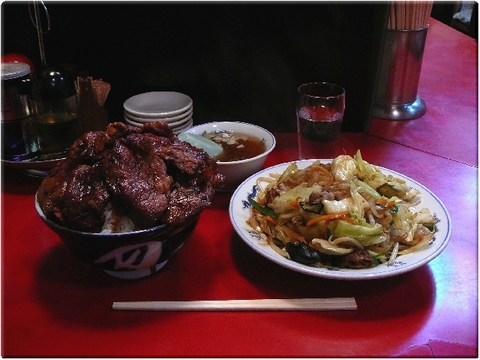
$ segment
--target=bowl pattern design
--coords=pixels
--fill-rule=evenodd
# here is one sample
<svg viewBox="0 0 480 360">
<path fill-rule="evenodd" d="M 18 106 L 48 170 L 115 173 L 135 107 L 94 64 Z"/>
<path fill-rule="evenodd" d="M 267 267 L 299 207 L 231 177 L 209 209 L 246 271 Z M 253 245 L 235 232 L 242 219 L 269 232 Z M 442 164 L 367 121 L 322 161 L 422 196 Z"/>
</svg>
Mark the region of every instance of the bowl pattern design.
<svg viewBox="0 0 480 360">
<path fill-rule="evenodd" d="M 62 226 L 46 218 L 36 200 L 35 205 L 37 212 L 44 223 L 59 236 L 61 240 L 71 252 L 81 260 L 91 265 L 104 270 L 108 273 L 117 277 L 134 278 L 146 276 L 159 270 L 190 238 L 197 225 L 199 217 L 193 218 L 189 222 L 177 227 L 162 225 L 147 229 L 132 232 L 108 234 L 98 233 L 91 233 L 72 230 Z"/>
</svg>

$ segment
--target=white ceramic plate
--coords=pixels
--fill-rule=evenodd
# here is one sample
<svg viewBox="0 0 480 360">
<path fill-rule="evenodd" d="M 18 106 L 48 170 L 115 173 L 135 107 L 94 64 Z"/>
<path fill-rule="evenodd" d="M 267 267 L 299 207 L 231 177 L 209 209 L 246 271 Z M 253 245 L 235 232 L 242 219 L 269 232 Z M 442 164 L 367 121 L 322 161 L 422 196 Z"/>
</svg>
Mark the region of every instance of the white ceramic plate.
<svg viewBox="0 0 480 360">
<path fill-rule="evenodd" d="M 163 121 L 169 123 L 177 122 L 192 116 L 193 108 L 193 106 L 190 106 L 186 111 L 179 114 L 175 116 L 170 117 L 152 116 L 147 117 L 137 116 L 133 114 L 132 114 L 126 110 L 124 110 L 124 116 L 129 118 L 130 120 L 138 122 L 142 122 Z"/>
<path fill-rule="evenodd" d="M 177 135 L 178 135 L 182 132 L 192 127 L 193 123 L 193 118 L 190 118 L 188 122 L 177 127 L 172 127 L 172 131 Z"/>
<path fill-rule="evenodd" d="M 191 127 L 193 124 L 193 119 L 194 118 L 190 117 L 189 118 L 174 126 L 172 124 L 168 124 L 172 131 L 177 135 Z M 124 117 L 125 123 L 126 123 L 133 126 L 142 127 L 146 124 L 144 123 L 139 123 L 132 120 L 127 117 Z"/>
<path fill-rule="evenodd" d="M 166 118 L 175 116 L 183 113 L 189 109 L 192 105 L 193 101 L 189 96 L 178 92 L 166 91 L 154 91 L 135 95 L 126 100 L 123 105 L 124 110 L 138 117 L 143 117 Z"/>
<path fill-rule="evenodd" d="M 365 269 L 344 269 L 329 267 L 319 268 L 301 264 L 285 258 L 278 254 L 261 238 L 259 234 L 246 223 L 251 213 L 251 206 L 247 198 L 256 197 L 256 181 L 259 177 L 266 176 L 272 173 L 282 173 L 290 163 L 283 163 L 263 170 L 244 181 L 236 190 L 231 199 L 229 209 L 230 218 L 234 228 L 243 241 L 259 254 L 277 264 L 297 272 L 318 277 L 343 280 L 360 280 L 384 278 L 393 276 L 408 272 L 426 264 L 439 255 L 446 247 L 451 235 L 451 219 L 446 208 L 439 198 L 431 191 L 416 181 L 394 171 L 378 166 L 384 174 L 389 174 L 406 181 L 407 185 L 421 192 L 421 203 L 418 208 L 427 207 L 434 216 L 439 220 L 437 224 L 438 231 L 432 240 L 427 246 L 412 253 L 404 255 L 398 257 L 393 265 L 383 264 L 373 268 Z M 299 168 L 305 168 L 315 160 L 300 160 L 296 162 Z M 321 162 L 329 163 L 331 160 L 321 158 Z"/>
<path fill-rule="evenodd" d="M 171 127 L 175 127 L 180 126 L 188 122 L 192 117 L 192 112 L 189 112 L 179 120 L 177 121 L 172 122 L 166 121 L 163 119 L 144 119 L 140 121 L 132 117 L 125 112 L 124 115 L 124 119 L 134 124 L 138 124 L 142 125 L 148 123 L 156 122 L 157 121 L 161 121 L 166 123 Z"/>
<path fill-rule="evenodd" d="M 129 125 L 140 127 L 143 127 L 144 123 L 134 122 L 136 121 L 131 120 L 127 117 L 125 116 L 124 118 L 125 122 Z"/>
</svg>

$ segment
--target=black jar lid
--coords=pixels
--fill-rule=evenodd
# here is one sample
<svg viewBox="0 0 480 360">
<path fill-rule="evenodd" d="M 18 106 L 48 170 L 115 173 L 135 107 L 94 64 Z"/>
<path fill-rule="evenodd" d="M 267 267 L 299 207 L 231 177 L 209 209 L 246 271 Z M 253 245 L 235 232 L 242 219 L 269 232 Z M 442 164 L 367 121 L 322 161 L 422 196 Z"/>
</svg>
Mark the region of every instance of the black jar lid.
<svg viewBox="0 0 480 360">
<path fill-rule="evenodd" d="M 32 100 L 41 101 L 52 101 L 64 99 L 76 94 L 75 82 L 69 72 L 59 67 L 43 66 L 34 71 L 31 80 L 32 84 L 31 89 L 31 96 Z"/>
</svg>

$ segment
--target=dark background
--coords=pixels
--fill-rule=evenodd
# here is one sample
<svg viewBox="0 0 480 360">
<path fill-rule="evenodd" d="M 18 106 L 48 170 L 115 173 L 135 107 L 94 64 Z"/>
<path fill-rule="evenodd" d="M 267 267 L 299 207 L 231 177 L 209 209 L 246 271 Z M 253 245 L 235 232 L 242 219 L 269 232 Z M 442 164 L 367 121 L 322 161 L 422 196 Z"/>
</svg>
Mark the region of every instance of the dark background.
<svg viewBox="0 0 480 360">
<path fill-rule="evenodd" d="M 342 131 L 363 131 L 368 127 L 388 10 L 388 2 L 354 2 L 236 3 L 232 2 L 192 3 L 145 2 L 126 3 L 104 2 L 45 2 L 51 18 L 51 29 L 44 37 L 46 60 L 49 65 L 65 64 L 74 72 L 84 71 L 111 84 L 112 89 L 105 105 L 111 121 L 123 121 L 123 102 L 131 96 L 141 92 L 171 90 L 188 94 L 194 100 L 194 123 L 201 123 L 216 120 L 239 120 L 258 124 L 272 131 L 285 132 L 296 132 L 295 117 L 296 88 L 301 84 L 310 81 L 327 81 L 341 84 L 346 90 L 346 110 Z M 2 3 L 2 53 L 21 53 L 32 59 L 37 67 L 40 63 L 39 47 L 36 31 L 29 17 L 28 2 L 7 1 Z"/>
</svg>

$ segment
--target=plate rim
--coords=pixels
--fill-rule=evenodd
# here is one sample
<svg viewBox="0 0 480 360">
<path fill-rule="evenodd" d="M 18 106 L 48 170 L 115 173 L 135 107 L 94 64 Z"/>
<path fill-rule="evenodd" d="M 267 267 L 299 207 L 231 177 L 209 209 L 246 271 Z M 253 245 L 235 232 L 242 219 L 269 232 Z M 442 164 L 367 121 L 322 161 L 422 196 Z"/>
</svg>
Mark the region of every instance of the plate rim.
<svg viewBox="0 0 480 360">
<path fill-rule="evenodd" d="M 236 221 L 234 212 L 236 203 L 244 199 L 239 199 L 243 191 L 251 191 L 253 189 L 245 188 L 250 182 L 260 176 L 273 170 L 288 166 L 293 163 L 309 165 L 315 161 L 331 163 L 333 159 L 300 159 L 281 163 L 265 168 L 254 174 L 242 182 L 233 193 L 229 205 L 229 215 L 232 226 L 239 237 L 253 250 L 263 257 L 281 266 L 290 270 L 312 276 L 329 279 L 353 281 L 358 280 L 371 280 L 391 277 L 403 274 L 414 270 L 427 264 L 433 260 L 444 251 L 450 240 L 452 232 L 452 221 L 449 213 L 445 205 L 435 193 L 419 182 L 409 177 L 394 170 L 379 165 L 371 164 L 381 170 L 407 181 L 408 186 L 413 186 L 419 189 L 423 197 L 426 192 L 438 205 L 443 212 L 439 218 L 446 223 L 445 233 L 441 239 L 437 237 L 436 241 L 440 241 L 439 246 L 426 256 L 415 263 L 404 266 L 395 267 L 378 272 L 363 273 L 361 269 L 344 269 L 336 268 L 328 270 L 309 266 L 286 259 L 272 250 L 264 250 L 252 240 L 247 238 Z M 403 258 L 413 254 L 407 254 L 400 257 Z M 388 265 L 380 265 L 379 266 L 385 267 Z M 374 268 L 378 270 L 378 266 Z"/>
<path fill-rule="evenodd" d="M 123 108 L 129 112 L 137 116 L 141 116 L 146 118 L 150 117 L 171 116 L 175 116 L 184 112 L 192 106 L 193 102 L 192 98 L 188 95 L 180 92 L 174 91 L 151 91 L 143 93 L 135 94 L 124 101 Z M 132 108 L 131 102 L 140 99 L 144 102 L 149 102 L 152 100 L 151 97 L 161 97 L 163 96 L 173 96 L 185 101 L 187 105 L 183 105 L 181 108 L 164 111 L 138 111 Z M 153 102 L 158 103 L 158 99 L 154 99 Z"/>
<path fill-rule="evenodd" d="M 12 168 L 23 169 L 30 170 L 28 169 L 39 170 L 49 170 L 56 166 L 61 161 L 65 160 L 65 156 L 57 159 L 43 160 L 34 159 L 28 160 L 16 161 L 12 161 L 3 159 L 1 160 L 2 166 Z"/>
</svg>

